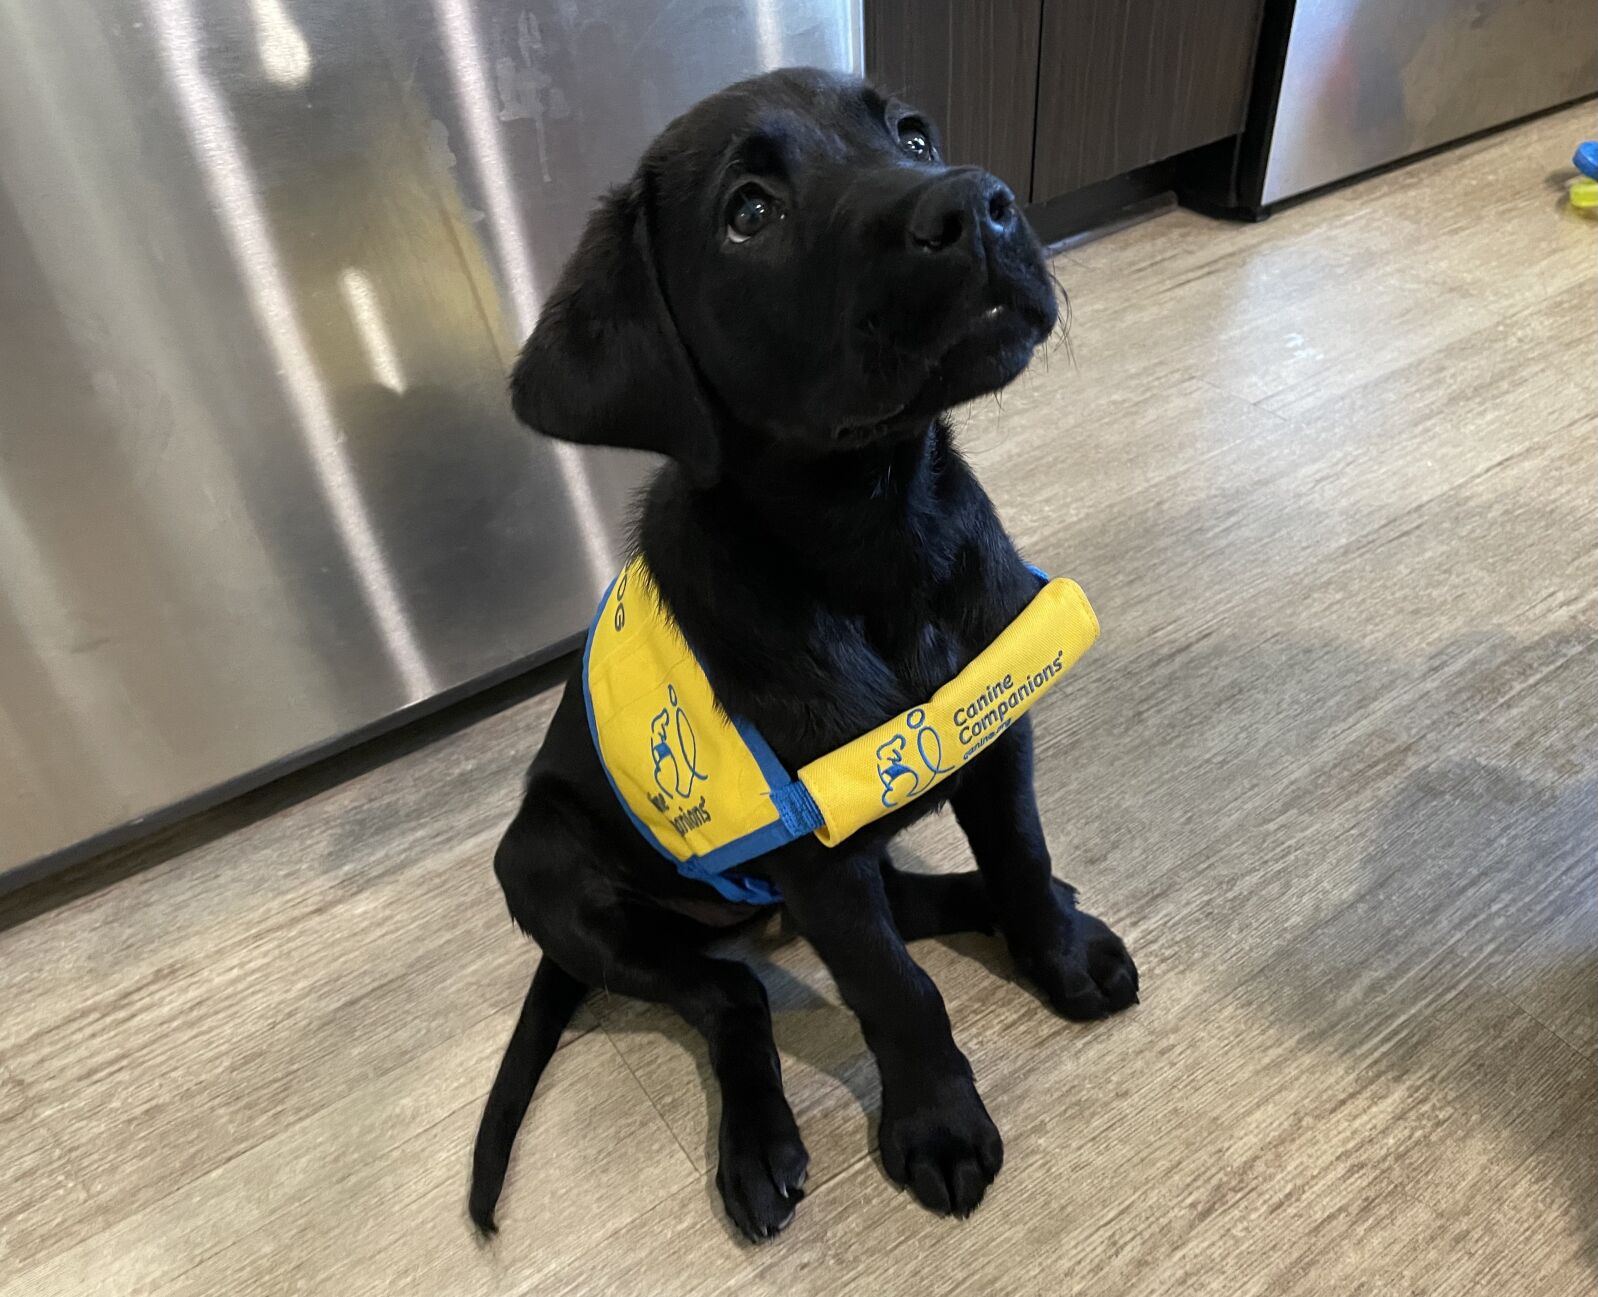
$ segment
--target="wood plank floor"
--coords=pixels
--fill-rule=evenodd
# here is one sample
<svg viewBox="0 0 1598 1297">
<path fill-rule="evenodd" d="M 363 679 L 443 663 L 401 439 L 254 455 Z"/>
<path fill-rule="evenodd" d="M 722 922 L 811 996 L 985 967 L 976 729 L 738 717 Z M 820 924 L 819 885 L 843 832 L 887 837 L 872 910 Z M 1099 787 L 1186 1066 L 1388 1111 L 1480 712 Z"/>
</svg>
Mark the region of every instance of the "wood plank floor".
<svg viewBox="0 0 1598 1297">
<path fill-rule="evenodd" d="M 774 924 L 736 943 L 770 988 L 789 1089 L 813 1157 L 810 1195 L 782 1241 L 753 1249 L 730 1236 L 711 1185 L 715 1115 L 703 1049 L 667 1013 L 600 998 L 581 1013 L 534 1102 L 491 1247 L 473 1241 L 462 1208 L 474 1119 L 536 956 L 505 919 L 489 860 L 552 705 L 546 675 L 0 904 L 0 1294 L 376 1295 L 1049 1294 L 1305 1297 L 1590 1294 L 1598 1282 L 1598 778 L 1595 289 L 1598 228 L 1561 212 L 1549 178 L 1594 124 L 1587 106 L 1475 143 L 1245 227 L 1173 213 L 1058 258 L 1074 306 L 1071 337 L 1004 397 L 965 414 L 965 446 L 1027 555 L 1091 592 L 1106 634 L 1039 717 L 1041 793 L 1060 871 L 1128 937 L 1145 975 L 1143 1005 L 1109 1024 L 1066 1025 L 1010 979 L 1003 951 L 979 939 L 920 944 L 1008 1147 L 1004 1173 L 970 1222 L 939 1221 L 887 1184 L 870 1150 L 877 1081 L 857 1028 L 810 950 Z M 897 854 L 911 868 L 965 868 L 969 856 L 948 816 L 920 825 Z"/>
</svg>

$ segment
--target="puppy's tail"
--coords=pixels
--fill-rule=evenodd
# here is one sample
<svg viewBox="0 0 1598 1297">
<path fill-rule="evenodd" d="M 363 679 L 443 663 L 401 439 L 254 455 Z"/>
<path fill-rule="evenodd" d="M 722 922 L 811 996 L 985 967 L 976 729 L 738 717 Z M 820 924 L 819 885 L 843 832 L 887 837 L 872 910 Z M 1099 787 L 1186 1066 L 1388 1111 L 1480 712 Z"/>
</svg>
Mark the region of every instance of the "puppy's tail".
<svg viewBox="0 0 1598 1297">
<path fill-rule="evenodd" d="M 487 1100 L 475 1142 L 468 1210 L 472 1222 L 483 1236 L 495 1233 L 494 1211 L 500 1196 L 516 1134 L 526 1114 L 541 1075 L 556 1049 L 562 1033 L 589 989 L 546 955 L 541 958 Z"/>
</svg>

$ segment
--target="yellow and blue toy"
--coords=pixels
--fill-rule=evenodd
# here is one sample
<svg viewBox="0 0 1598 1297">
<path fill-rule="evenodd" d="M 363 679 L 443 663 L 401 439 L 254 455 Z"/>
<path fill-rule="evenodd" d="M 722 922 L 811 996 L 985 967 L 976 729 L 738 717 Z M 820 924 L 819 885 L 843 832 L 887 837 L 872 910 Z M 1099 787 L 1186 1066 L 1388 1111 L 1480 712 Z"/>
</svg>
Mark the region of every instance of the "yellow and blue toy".
<svg viewBox="0 0 1598 1297">
<path fill-rule="evenodd" d="M 1078 584 L 1034 570 L 1041 584 L 1036 596 L 996 639 L 929 699 L 790 774 L 755 727 L 723 711 L 699 662 L 660 599 L 641 556 L 624 567 L 604 596 L 585 648 L 583 686 L 590 731 L 611 786 L 639 832 L 686 876 L 708 883 L 729 899 L 767 905 L 781 899 L 770 883 L 735 871 L 750 860 L 809 834 L 834 847 L 867 824 L 922 796 L 991 743 L 1062 677 L 1098 637 L 1098 621 Z"/>
</svg>

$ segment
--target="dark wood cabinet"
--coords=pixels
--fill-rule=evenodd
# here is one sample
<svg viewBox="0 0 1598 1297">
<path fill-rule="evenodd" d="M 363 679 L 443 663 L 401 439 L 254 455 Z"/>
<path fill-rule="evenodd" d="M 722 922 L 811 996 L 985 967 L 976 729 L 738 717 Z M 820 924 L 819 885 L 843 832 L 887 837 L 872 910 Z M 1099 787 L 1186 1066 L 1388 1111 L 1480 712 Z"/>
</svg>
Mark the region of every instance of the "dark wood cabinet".
<svg viewBox="0 0 1598 1297">
<path fill-rule="evenodd" d="M 1239 133 L 1243 128 L 1263 0 L 865 0 L 867 72 L 886 89 L 900 94 L 935 117 L 944 131 L 946 153 L 952 161 L 981 164 L 1005 180 L 1022 200 L 1036 207 Z"/>
<path fill-rule="evenodd" d="M 869 73 L 883 89 L 897 93 L 932 116 L 942 128 L 946 155 L 955 162 L 980 164 L 1004 180 L 1024 203 L 1031 198 L 1034 122 L 1037 107 L 1041 0 L 866 0 L 866 56 Z"/>
<path fill-rule="evenodd" d="M 1261 0 L 1045 0 L 1042 23 L 1032 198 L 1049 199 L 1240 132 L 1243 128 Z"/>
</svg>

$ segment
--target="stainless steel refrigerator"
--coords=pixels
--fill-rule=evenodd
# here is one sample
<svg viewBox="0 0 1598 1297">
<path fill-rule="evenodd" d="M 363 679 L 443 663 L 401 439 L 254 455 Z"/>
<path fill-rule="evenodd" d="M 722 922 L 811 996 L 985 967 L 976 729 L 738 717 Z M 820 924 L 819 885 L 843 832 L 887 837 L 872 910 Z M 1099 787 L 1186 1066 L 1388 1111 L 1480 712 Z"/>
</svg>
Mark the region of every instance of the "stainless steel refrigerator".
<svg viewBox="0 0 1598 1297">
<path fill-rule="evenodd" d="M 581 632 L 615 566 L 630 497 L 647 465 L 635 458 L 542 444 L 509 417 L 504 375 L 598 192 L 625 176 L 648 138 L 694 99 L 763 67 L 803 63 L 859 69 L 860 0 L 85 0 L 81 3 L 0 0 L 0 888 L 557 653 Z"/>
<path fill-rule="evenodd" d="M 1261 215 L 1276 205 L 1331 184 L 1594 93 L 1598 88 L 1598 11 L 1590 0 L 1266 0 L 1249 119 L 1229 184 L 1220 188 L 1208 176 L 1195 187 L 1202 204 Z"/>
</svg>

